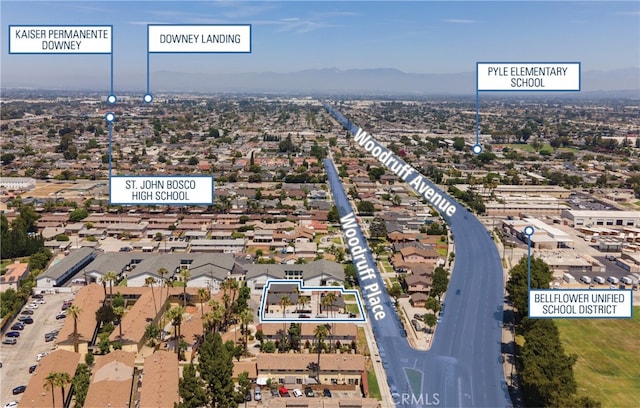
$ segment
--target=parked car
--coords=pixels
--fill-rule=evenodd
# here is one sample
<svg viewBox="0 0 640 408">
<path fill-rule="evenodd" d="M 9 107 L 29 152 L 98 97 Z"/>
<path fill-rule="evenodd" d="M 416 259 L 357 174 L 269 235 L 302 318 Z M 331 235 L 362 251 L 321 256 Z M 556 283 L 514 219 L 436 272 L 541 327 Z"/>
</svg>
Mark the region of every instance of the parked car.
<svg viewBox="0 0 640 408">
<path fill-rule="evenodd" d="M 315 395 L 315 394 L 311 387 L 305 387 L 304 392 L 307 397 L 314 397 Z"/>
<path fill-rule="evenodd" d="M 250 390 L 248 391 L 247 392 L 245 396 L 245 401 L 250 402 L 252 399 L 252 395 Z"/>
<path fill-rule="evenodd" d="M 415 314 L 414 314 L 413 318 L 420 321 L 423 321 L 424 315 L 422 314 L 417 313 Z"/>
<path fill-rule="evenodd" d="M 261 401 L 262 399 L 261 393 L 261 389 L 260 387 L 256 387 L 254 390 L 254 400 L 257 401 Z"/>
<path fill-rule="evenodd" d="M 32 295 L 32 298 L 37 299 L 43 299 L 44 297 L 44 295 L 42 294 L 36 294 Z"/>
<path fill-rule="evenodd" d="M 29 372 L 30 374 L 34 372 L 36 370 L 37 366 L 38 365 L 33 365 L 29 367 Z"/>
<path fill-rule="evenodd" d="M 37 305 L 39 304 L 33 303 L 30 304 L 25 307 L 28 309 L 36 309 L 40 306 Z"/>
<path fill-rule="evenodd" d="M 272 388 L 270 389 L 272 397 L 277 397 L 279 396 L 279 392 L 277 388 Z"/>
<path fill-rule="evenodd" d="M 44 357 L 49 354 L 46 352 L 41 352 L 43 353 L 39 353 L 36 357 L 36 362 L 38 362 Z"/>
<path fill-rule="evenodd" d="M 16 338 L 12 338 L 8 337 L 4 339 L 3 338 L 2 344 L 9 345 L 15 345 L 17 343 L 17 339 Z"/>
<path fill-rule="evenodd" d="M 62 312 L 57 313 L 56 318 L 57 320 L 66 318 L 66 310 L 64 311 L 60 311 Z"/>
<path fill-rule="evenodd" d="M 279 395 L 282 397 L 290 397 L 290 395 L 287 388 L 283 386 L 280 386 L 279 389 Z"/>
<path fill-rule="evenodd" d="M 11 330 L 23 330 L 25 326 L 24 323 L 20 322 L 17 322 L 11 326 Z"/>
<path fill-rule="evenodd" d="M 32 318 L 28 316 L 21 316 L 17 319 L 21 322 L 25 324 L 33 324 L 34 322 L 33 318 Z"/>
<path fill-rule="evenodd" d="M 26 309 L 28 310 L 23 310 L 21 313 L 21 315 L 33 315 L 35 311 L 31 310 Z"/>
<path fill-rule="evenodd" d="M 50 342 L 56 339 L 56 336 L 49 333 L 48 332 L 45 336 L 45 342 Z"/>
<path fill-rule="evenodd" d="M 323 391 L 323 396 L 328 398 L 332 397 L 331 391 L 328 388 L 324 388 Z"/>
<path fill-rule="evenodd" d="M 20 337 L 20 332 L 18 331 L 10 331 L 6 333 L 6 337 L 11 337 L 15 338 Z"/>
<path fill-rule="evenodd" d="M 296 388 L 297 389 L 293 389 L 292 392 L 294 396 L 294 397 L 298 398 L 296 397 L 302 397 L 303 395 L 302 391 L 301 390 Z"/>
<path fill-rule="evenodd" d="M 16 387 L 12 390 L 13 395 L 21 394 L 22 392 L 23 394 L 26 389 L 26 387 L 25 385 L 21 385 Z"/>
<path fill-rule="evenodd" d="M 14 408 L 18 407 L 18 402 L 16 401 L 12 401 L 7 403 L 4 405 L 4 408 Z"/>
</svg>

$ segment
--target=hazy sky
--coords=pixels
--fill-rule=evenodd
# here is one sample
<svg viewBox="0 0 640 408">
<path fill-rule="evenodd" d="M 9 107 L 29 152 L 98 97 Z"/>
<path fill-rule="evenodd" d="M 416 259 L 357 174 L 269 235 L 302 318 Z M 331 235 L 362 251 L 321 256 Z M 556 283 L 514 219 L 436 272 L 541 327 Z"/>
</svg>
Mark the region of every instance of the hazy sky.
<svg viewBox="0 0 640 408">
<path fill-rule="evenodd" d="M 640 1 L 582 1 L 489 2 L 429 1 L 287 1 L 282 2 L 190 1 L 50 1 L 46 2 L 1 0 L 0 7 L 2 34 L 7 33 L 8 25 L 113 25 L 115 82 L 124 77 L 144 78 L 146 70 L 146 24 L 252 24 L 252 53 L 243 55 L 219 54 L 196 55 L 192 54 L 151 55 L 151 71 L 208 72 L 224 73 L 269 71 L 283 73 L 314 68 L 393 68 L 412 73 L 441 73 L 474 72 L 476 61 L 581 61 L 583 71 L 640 67 Z M 98 85 L 109 78 L 109 56 L 9 55 L 7 37 L 1 35 L 1 84 L 11 86 L 46 80 L 72 83 L 75 77 L 95 78 Z"/>
</svg>

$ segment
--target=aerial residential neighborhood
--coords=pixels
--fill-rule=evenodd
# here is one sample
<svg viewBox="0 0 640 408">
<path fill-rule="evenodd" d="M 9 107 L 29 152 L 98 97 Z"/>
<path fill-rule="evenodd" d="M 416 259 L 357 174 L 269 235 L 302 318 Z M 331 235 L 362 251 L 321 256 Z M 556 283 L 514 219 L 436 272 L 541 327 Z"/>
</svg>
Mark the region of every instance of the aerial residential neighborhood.
<svg viewBox="0 0 640 408">
<path fill-rule="evenodd" d="M 637 2 L 278 2 L 135 2 L 1 2 L 3 52 L 0 61 L 0 407 L 259 408 L 640 407 L 640 150 L 640 10 Z"/>
</svg>

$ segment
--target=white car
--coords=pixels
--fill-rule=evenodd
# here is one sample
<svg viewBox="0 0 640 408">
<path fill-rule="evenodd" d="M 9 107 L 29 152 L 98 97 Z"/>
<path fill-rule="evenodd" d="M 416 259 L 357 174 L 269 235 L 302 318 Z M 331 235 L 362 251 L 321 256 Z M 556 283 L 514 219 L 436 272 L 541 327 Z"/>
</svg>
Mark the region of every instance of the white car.
<svg viewBox="0 0 640 408">
<path fill-rule="evenodd" d="M 49 354 L 46 352 L 41 352 L 43 353 L 39 353 L 36 357 L 36 362 L 38 362 L 44 357 Z"/>
<path fill-rule="evenodd" d="M 46 301 L 43 299 L 37 299 L 33 301 L 32 304 L 46 304 Z"/>
<path fill-rule="evenodd" d="M 18 407 L 18 402 L 16 401 L 11 401 L 4 405 L 4 408 L 13 408 Z"/>
<path fill-rule="evenodd" d="M 25 307 L 28 309 L 36 309 L 40 306 L 39 305 L 35 303 L 32 303 L 28 305 Z"/>
<path fill-rule="evenodd" d="M 303 395 L 302 391 L 299 389 L 293 389 L 292 394 L 293 392 L 294 397 L 302 397 Z"/>
</svg>

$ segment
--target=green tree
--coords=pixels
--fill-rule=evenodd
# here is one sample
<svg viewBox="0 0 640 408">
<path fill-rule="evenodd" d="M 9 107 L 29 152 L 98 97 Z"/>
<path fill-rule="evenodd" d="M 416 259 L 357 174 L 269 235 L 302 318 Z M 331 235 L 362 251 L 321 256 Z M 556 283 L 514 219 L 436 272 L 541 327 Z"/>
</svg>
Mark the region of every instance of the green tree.
<svg viewBox="0 0 640 408">
<path fill-rule="evenodd" d="M 375 209 L 373 204 L 369 201 L 364 200 L 357 203 L 357 209 L 359 214 L 364 215 L 370 215 L 374 213 Z"/>
<path fill-rule="evenodd" d="M 336 206 L 335 205 L 331 205 L 330 209 L 328 212 L 327 217 L 327 221 L 334 223 L 339 221 L 339 214 Z"/>
<path fill-rule="evenodd" d="M 182 378 L 179 379 L 179 394 L 182 400 L 178 407 L 183 408 L 199 408 L 208 404 L 208 400 L 207 393 L 204 387 L 204 383 L 201 378 L 196 375 L 196 369 L 192 363 L 184 367 Z"/>
<path fill-rule="evenodd" d="M 437 321 L 435 314 L 431 313 L 425 313 L 423 317 L 424 323 L 428 326 L 430 330 L 434 327 Z"/>
<path fill-rule="evenodd" d="M 86 398 L 90 380 L 90 371 L 88 365 L 81 362 L 78 366 L 72 380 L 72 383 L 74 387 L 75 403 L 75 408 L 81 408 L 84 406 L 84 402 Z"/>
<path fill-rule="evenodd" d="M 246 370 L 238 375 L 238 396 L 237 401 L 241 402 L 244 401 L 246 407 L 246 403 L 245 396 L 250 393 L 251 387 L 251 382 L 249 379 L 249 374 Z"/>
<path fill-rule="evenodd" d="M 77 208 L 70 213 L 69 217 L 69 221 L 72 222 L 78 222 L 88 217 L 89 214 L 87 209 L 83 208 Z"/>
<path fill-rule="evenodd" d="M 206 384 L 210 403 L 212 407 L 217 408 L 237 407 L 237 403 L 234 400 L 234 384 L 232 379 L 233 373 L 233 355 L 223 344 L 219 332 L 214 335 L 207 334 L 199 350 L 199 364 L 198 369 L 200 376 Z"/>
<path fill-rule="evenodd" d="M 432 280 L 432 284 L 431 295 L 440 299 L 441 295 L 447 290 L 449 279 L 447 270 L 442 267 L 443 266 L 439 266 L 434 269 Z"/>
<path fill-rule="evenodd" d="M 399 297 L 402 295 L 402 288 L 398 282 L 394 282 L 391 287 L 391 288 L 388 289 L 388 294 L 394 298 L 395 302 L 397 302 Z"/>
<path fill-rule="evenodd" d="M 553 320 L 543 319 L 528 319 L 523 324 L 525 342 L 521 349 L 520 358 L 522 367 L 519 371 L 522 386 L 523 396 L 526 406 L 566 406 L 565 403 L 576 393 L 577 385 L 573 373 L 573 366 L 578 356 L 569 356 L 565 355 L 560 339 L 558 330 Z"/>
<path fill-rule="evenodd" d="M 374 238 L 385 237 L 387 236 L 387 230 L 385 221 L 381 218 L 376 216 L 371 222 L 369 228 L 370 236 Z"/>
<path fill-rule="evenodd" d="M 431 310 L 435 313 L 437 313 L 440 309 L 441 308 L 440 304 L 438 300 L 432 296 L 431 296 L 427 299 L 426 304 L 426 309 Z"/>
<path fill-rule="evenodd" d="M 528 316 L 528 261 L 526 256 L 521 258 L 519 262 L 510 271 L 510 277 L 507 283 L 506 288 L 515 308 L 517 309 L 519 316 Z M 547 264 L 540 258 L 531 257 L 531 289 L 542 289 L 549 288 L 549 284 L 552 279 L 552 272 Z"/>
<path fill-rule="evenodd" d="M 453 148 L 458 151 L 462 151 L 464 149 L 465 145 L 465 143 L 464 138 L 460 137 L 457 137 L 453 139 Z"/>
</svg>

